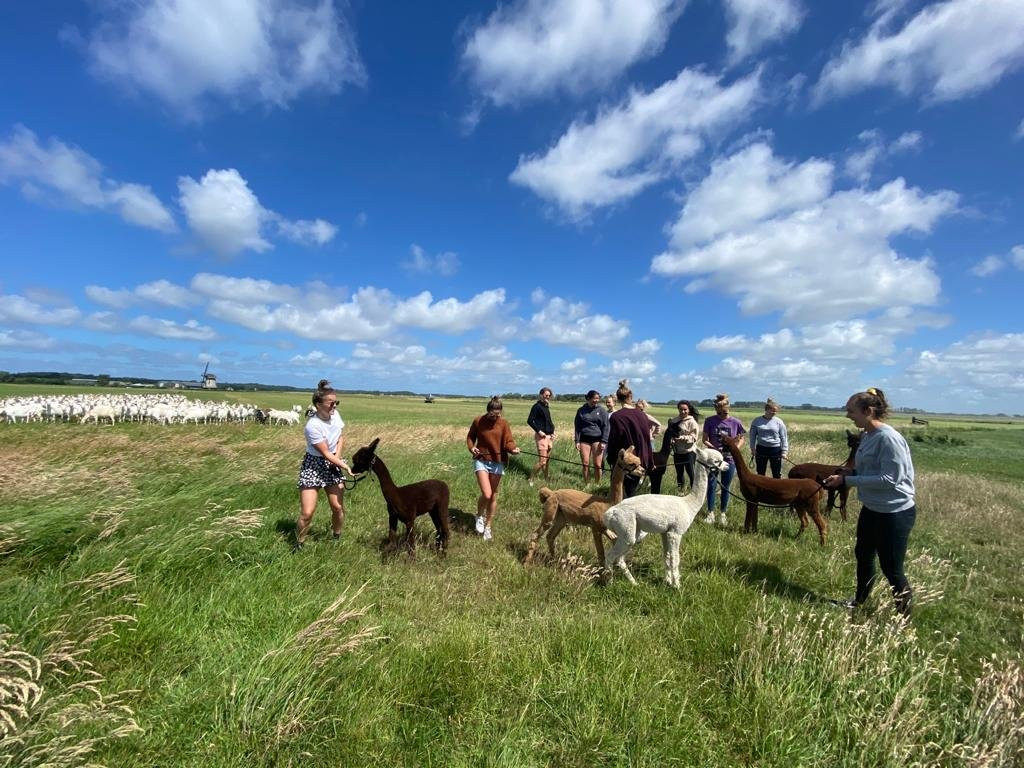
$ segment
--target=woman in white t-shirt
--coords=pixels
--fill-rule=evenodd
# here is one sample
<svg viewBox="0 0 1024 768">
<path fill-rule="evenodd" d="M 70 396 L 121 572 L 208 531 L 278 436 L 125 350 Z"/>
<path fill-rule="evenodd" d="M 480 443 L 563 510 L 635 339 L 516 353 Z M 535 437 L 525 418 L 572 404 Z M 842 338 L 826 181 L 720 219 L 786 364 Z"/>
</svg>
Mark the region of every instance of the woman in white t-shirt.
<svg viewBox="0 0 1024 768">
<path fill-rule="evenodd" d="M 345 512 L 343 502 L 343 471 L 352 472 L 342 457 L 344 423 L 337 411 L 337 395 L 327 380 L 321 380 L 312 398 L 315 413 L 308 419 L 305 427 L 306 449 L 298 477 L 298 487 L 300 495 L 300 512 L 297 523 L 295 549 L 302 548 L 316 508 L 319 488 L 324 488 L 332 511 L 332 530 L 335 541 L 340 538 Z"/>
</svg>

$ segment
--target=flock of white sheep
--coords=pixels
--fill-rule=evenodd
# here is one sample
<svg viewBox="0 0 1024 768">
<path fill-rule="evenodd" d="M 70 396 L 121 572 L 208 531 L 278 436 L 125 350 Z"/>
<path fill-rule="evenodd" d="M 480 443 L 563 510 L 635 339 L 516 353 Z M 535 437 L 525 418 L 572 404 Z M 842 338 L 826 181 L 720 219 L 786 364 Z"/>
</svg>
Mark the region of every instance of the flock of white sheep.
<svg viewBox="0 0 1024 768">
<path fill-rule="evenodd" d="M 0 422 L 56 421 L 88 423 L 151 422 L 165 425 L 191 423 L 198 424 L 255 421 L 260 423 L 299 424 L 303 407 L 295 406 L 292 411 L 262 410 L 253 405 L 190 399 L 181 395 L 163 394 L 140 395 L 128 394 L 78 394 L 72 395 L 17 397 L 0 400 Z"/>
</svg>

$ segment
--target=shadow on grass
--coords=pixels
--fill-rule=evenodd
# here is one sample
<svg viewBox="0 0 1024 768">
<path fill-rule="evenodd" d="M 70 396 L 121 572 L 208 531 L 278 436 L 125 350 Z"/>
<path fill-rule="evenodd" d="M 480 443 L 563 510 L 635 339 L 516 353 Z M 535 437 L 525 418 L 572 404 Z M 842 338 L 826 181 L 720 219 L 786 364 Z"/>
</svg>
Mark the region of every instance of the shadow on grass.
<svg viewBox="0 0 1024 768">
<path fill-rule="evenodd" d="M 779 567 L 773 564 L 759 561 L 739 561 L 726 566 L 726 570 L 730 571 L 737 576 L 739 580 L 753 587 L 761 588 L 767 593 L 795 601 L 812 603 L 829 602 L 828 598 L 824 597 L 789 579 L 785 576 Z M 698 568 L 704 567 L 711 568 L 716 566 L 708 564 L 698 564 Z"/>
</svg>

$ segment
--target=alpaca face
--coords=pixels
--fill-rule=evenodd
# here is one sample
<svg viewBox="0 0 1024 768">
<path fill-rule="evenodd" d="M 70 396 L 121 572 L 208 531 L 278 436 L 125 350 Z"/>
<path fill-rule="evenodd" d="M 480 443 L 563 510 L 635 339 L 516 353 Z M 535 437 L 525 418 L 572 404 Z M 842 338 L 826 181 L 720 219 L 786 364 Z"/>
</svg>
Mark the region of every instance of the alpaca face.
<svg viewBox="0 0 1024 768">
<path fill-rule="evenodd" d="M 716 449 L 699 446 L 696 448 L 697 458 L 711 471 L 722 471 L 726 468 L 726 464 L 723 454 Z"/>
<path fill-rule="evenodd" d="M 351 467 L 354 474 L 361 474 L 369 471 L 372 467 L 375 458 L 375 449 L 380 441 L 377 437 L 370 445 L 360 448 L 353 456 Z"/>
</svg>

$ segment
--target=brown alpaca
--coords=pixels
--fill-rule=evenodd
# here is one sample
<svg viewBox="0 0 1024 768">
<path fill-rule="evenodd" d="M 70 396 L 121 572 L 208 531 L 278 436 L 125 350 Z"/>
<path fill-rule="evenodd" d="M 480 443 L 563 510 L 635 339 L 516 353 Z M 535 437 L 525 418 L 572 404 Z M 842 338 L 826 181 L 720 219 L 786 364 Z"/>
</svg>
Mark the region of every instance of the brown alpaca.
<svg viewBox="0 0 1024 768">
<path fill-rule="evenodd" d="M 727 436 L 722 436 L 722 443 L 732 456 L 736 467 L 742 495 L 746 503 L 746 512 L 744 532 L 757 532 L 759 503 L 774 506 L 788 506 L 796 511 L 800 519 L 799 536 L 808 525 L 808 517 L 813 518 L 818 529 L 821 545 L 826 543 L 827 522 L 819 510 L 822 488 L 817 480 L 805 479 L 777 479 L 756 474 L 748 468 L 735 440 Z"/>
<path fill-rule="evenodd" d="M 372 469 L 378 477 L 382 493 L 386 501 L 389 521 L 388 541 L 392 545 L 396 544 L 397 524 L 400 519 L 404 523 L 406 531 L 406 542 L 411 554 L 415 553 L 414 528 L 416 517 L 428 513 L 435 525 L 438 550 L 444 554 L 449 540 L 449 488 L 445 482 L 433 479 L 421 481 L 399 487 L 395 485 L 384 463 L 375 453 L 380 438 L 376 438 L 367 446 L 361 448 L 353 455 L 352 468 L 353 473 L 360 474 Z"/>
<path fill-rule="evenodd" d="M 546 530 L 549 553 L 554 556 L 555 551 L 554 542 L 563 527 L 568 524 L 584 525 L 591 529 L 599 562 L 603 567 L 605 560 L 602 536 L 608 536 L 611 541 L 616 537 L 605 526 L 604 513 L 609 507 L 622 501 L 625 476 L 640 477 L 645 473 L 640 461 L 631 447 L 620 450 L 613 468 L 611 480 L 611 493 L 609 497 L 598 496 L 574 489 L 552 490 L 546 487 L 539 489 L 539 497 L 543 506 L 543 514 L 538 528 L 530 537 L 524 562 L 529 564 L 534 556 L 540 537 Z"/>
<path fill-rule="evenodd" d="M 827 477 L 833 474 L 837 474 L 840 470 L 853 468 L 857 449 L 861 439 L 861 433 L 846 430 L 847 444 L 850 450 L 847 460 L 840 466 L 817 463 L 804 463 L 793 466 L 788 473 L 788 478 L 804 478 L 815 479 Z M 845 484 L 837 489 L 829 487 L 826 509 L 830 510 L 834 508 L 837 495 L 839 502 L 839 511 L 843 521 L 847 520 L 846 511 L 847 501 L 850 488 Z"/>
</svg>

